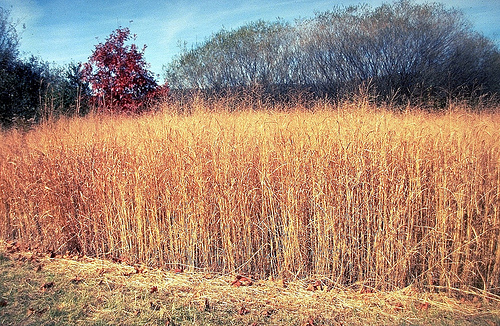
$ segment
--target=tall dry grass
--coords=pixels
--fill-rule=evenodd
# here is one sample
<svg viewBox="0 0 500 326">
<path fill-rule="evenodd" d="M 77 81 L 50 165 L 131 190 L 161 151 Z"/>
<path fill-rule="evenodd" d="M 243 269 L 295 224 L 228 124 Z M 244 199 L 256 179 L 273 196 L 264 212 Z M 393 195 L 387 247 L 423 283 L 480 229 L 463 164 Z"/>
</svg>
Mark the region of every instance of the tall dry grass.
<svg viewBox="0 0 500 326">
<path fill-rule="evenodd" d="M 161 113 L 138 118 L 97 116 L 46 123 L 29 132 L 12 131 L 0 133 L 0 236 L 54 251 L 78 251 L 88 255 L 114 257 L 161 266 L 181 264 L 200 269 L 298 277 L 322 275 L 339 284 L 362 283 L 385 289 L 405 286 L 411 283 L 448 288 L 472 286 L 495 292 L 500 290 L 500 113 L 471 113 L 459 108 L 445 113 L 427 113 L 417 110 L 395 113 L 360 102 L 335 107 L 317 104 L 312 110 L 294 109 L 287 111 L 244 110 L 228 113 L 223 104 L 208 111 L 201 101 L 195 103 L 190 114 Z"/>
</svg>

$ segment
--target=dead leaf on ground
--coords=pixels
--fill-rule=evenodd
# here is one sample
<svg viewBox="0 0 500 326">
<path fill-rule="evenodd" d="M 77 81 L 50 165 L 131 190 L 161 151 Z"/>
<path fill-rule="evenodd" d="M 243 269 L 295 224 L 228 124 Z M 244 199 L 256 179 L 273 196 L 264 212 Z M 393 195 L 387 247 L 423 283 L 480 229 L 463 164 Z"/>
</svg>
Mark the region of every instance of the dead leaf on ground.
<svg viewBox="0 0 500 326">
<path fill-rule="evenodd" d="M 245 315 L 249 313 L 250 313 L 249 309 L 248 309 L 244 306 L 243 306 L 239 309 L 238 314 L 241 315 Z"/>
<path fill-rule="evenodd" d="M 46 291 L 54 287 L 54 282 L 46 282 L 48 283 L 44 283 L 41 287 L 40 289 L 43 291 Z"/>
<path fill-rule="evenodd" d="M 147 272 L 147 266 L 143 265 L 138 265 L 140 266 L 135 266 L 136 275 L 137 274 L 142 274 Z"/>
<path fill-rule="evenodd" d="M 252 280 L 246 277 L 241 275 L 237 275 L 235 279 L 231 284 L 233 286 L 239 287 L 240 286 L 250 286 L 253 284 Z"/>
<path fill-rule="evenodd" d="M 262 310 L 261 315 L 263 317 L 270 317 L 274 312 L 274 310 L 272 309 L 267 309 L 263 311 Z"/>
<path fill-rule="evenodd" d="M 167 317 L 166 321 L 165 322 L 165 326 L 175 326 L 175 325 L 171 319 Z"/>
<path fill-rule="evenodd" d="M 36 309 L 31 307 L 29 308 L 28 309 L 28 316 L 30 316 L 34 314 L 41 315 L 47 311 L 48 311 L 48 309 L 47 307 L 40 309 Z"/>
<path fill-rule="evenodd" d="M 430 305 L 428 302 L 424 302 L 426 303 L 420 303 L 416 308 L 421 311 L 425 311 L 429 309 Z"/>
<path fill-rule="evenodd" d="M 362 294 L 370 294 L 374 293 L 374 289 L 370 287 L 366 286 L 362 286 L 360 289 L 359 293 Z"/>
<path fill-rule="evenodd" d="M 322 283 L 318 280 L 308 285 L 309 286 L 305 289 L 308 291 L 313 291 L 322 290 L 323 288 Z"/>
<path fill-rule="evenodd" d="M 70 280 L 70 282 L 74 284 L 78 284 L 84 281 L 83 279 L 77 276 L 76 277 Z"/>
<path fill-rule="evenodd" d="M 305 326 L 314 326 L 316 325 L 314 320 L 311 316 L 310 318 L 308 318 L 306 322 L 302 325 Z"/>
</svg>

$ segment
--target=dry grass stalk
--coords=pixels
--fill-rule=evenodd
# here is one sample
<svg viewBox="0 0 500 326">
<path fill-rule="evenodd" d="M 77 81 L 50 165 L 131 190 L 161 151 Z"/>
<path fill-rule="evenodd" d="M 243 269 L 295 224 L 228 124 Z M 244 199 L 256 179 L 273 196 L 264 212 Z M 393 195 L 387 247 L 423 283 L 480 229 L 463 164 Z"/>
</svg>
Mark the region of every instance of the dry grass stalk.
<svg viewBox="0 0 500 326">
<path fill-rule="evenodd" d="M 245 273 L 293 278 L 321 275 L 340 285 L 360 283 L 379 290 L 403 288 L 409 285 L 466 289 L 475 288 L 496 292 L 500 290 L 500 212 L 499 208 L 500 182 L 500 115 L 493 113 L 471 113 L 459 109 L 445 113 L 431 114 L 416 110 L 398 114 L 382 109 L 369 108 L 365 102 L 347 104 L 334 108 L 323 103 L 310 110 L 266 111 L 236 110 L 212 103 L 209 111 L 201 100 L 190 107 L 191 114 L 161 113 L 140 118 L 95 116 L 79 119 L 63 119 L 40 126 L 27 133 L 11 131 L 0 134 L 0 236 L 56 252 L 75 251 L 90 256 L 107 257 L 157 266 L 182 267 L 192 270 Z"/>
</svg>

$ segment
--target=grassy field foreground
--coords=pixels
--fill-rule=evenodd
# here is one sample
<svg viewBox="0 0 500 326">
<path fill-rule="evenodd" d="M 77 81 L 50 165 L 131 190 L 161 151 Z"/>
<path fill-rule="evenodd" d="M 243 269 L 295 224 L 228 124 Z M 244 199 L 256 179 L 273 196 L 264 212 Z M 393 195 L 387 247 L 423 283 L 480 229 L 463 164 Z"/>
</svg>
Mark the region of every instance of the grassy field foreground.
<svg viewBox="0 0 500 326">
<path fill-rule="evenodd" d="M 329 286 L 327 279 L 312 278 L 292 281 L 278 279 L 252 280 L 252 283 L 237 283 L 239 275 L 189 272 L 178 269 L 151 269 L 141 265 L 132 266 L 83 256 L 61 256 L 28 251 L 20 245 L 0 242 L 0 325 L 242 325 L 424 325 L 482 325 L 491 326 L 500 324 L 500 297 L 479 292 L 455 291 L 453 295 L 420 291 L 413 286 L 390 292 L 375 291 L 371 289 L 340 288 Z"/>
<path fill-rule="evenodd" d="M 227 273 L 245 273 L 262 278 L 272 277 L 293 280 L 319 275 L 329 280 L 330 285 L 367 287 L 379 290 L 397 290 L 412 285 L 427 289 L 477 289 L 498 294 L 500 287 L 500 142 L 500 113 L 471 113 L 464 109 L 432 114 L 417 110 L 395 113 L 359 102 L 336 107 L 319 104 L 311 110 L 292 108 L 286 111 L 244 110 L 229 113 L 223 107 L 209 112 L 202 104 L 188 114 L 161 113 L 139 117 L 90 116 L 79 119 L 65 119 L 41 125 L 28 132 L 10 131 L 0 133 L 0 237 L 6 240 L 16 240 L 29 247 L 58 254 L 71 253 L 167 268 L 181 268 L 191 271 Z"/>
</svg>

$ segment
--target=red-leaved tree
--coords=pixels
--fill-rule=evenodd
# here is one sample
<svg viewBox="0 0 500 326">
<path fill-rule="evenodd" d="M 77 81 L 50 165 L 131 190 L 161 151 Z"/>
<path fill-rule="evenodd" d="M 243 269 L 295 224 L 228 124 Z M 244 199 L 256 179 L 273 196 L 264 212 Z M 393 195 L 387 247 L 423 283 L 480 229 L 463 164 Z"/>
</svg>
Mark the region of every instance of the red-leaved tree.
<svg viewBox="0 0 500 326">
<path fill-rule="evenodd" d="M 83 65 L 82 77 L 84 81 L 89 83 L 91 87 L 93 104 L 101 111 L 136 113 L 146 110 L 150 105 L 167 96 L 169 90 L 167 85 L 159 86 L 148 69 L 149 67 L 144 58 L 145 45 L 140 52 L 135 44 L 125 45 L 128 40 L 135 40 L 136 36 L 130 34 L 129 28 L 119 28 L 108 37 L 105 43 L 98 44 L 88 62 Z"/>
</svg>

